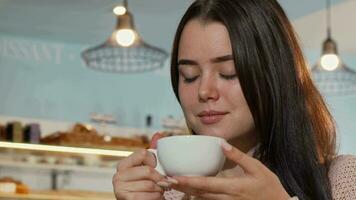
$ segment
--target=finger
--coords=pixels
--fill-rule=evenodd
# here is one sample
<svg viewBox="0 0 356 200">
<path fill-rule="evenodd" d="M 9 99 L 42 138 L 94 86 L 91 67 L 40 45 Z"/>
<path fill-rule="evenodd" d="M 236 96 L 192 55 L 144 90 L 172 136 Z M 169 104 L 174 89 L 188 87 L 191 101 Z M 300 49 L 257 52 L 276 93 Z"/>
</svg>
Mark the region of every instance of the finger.
<svg viewBox="0 0 356 200">
<path fill-rule="evenodd" d="M 240 181 L 234 178 L 209 177 L 185 177 L 182 176 L 178 177 L 171 177 L 179 182 L 177 183 L 179 184 L 174 184 L 171 186 L 180 190 L 183 190 L 188 193 L 195 194 L 199 194 L 203 192 L 218 193 L 226 193 L 228 194 L 236 188 L 239 187 Z"/>
<path fill-rule="evenodd" d="M 127 181 L 146 180 L 151 180 L 155 182 L 157 182 L 165 178 L 166 177 L 162 175 L 153 168 L 150 166 L 138 166 L 140 167 L 135 167 L 120 171 L 117 179 L 120 181 Z"/>
<path fill-rule="evenodd" d="M 198 196 L 204 193 L 206 193 L 206 191 L 198 190 L 199 189 L 190 188 L 182 186 L 176 185 L 172 185 L 171 187 L 172 189 L 183 193 L 190 196 Z"/>
<path fill-rule="evenodd" d="M 244 173 L 252 174 L 256 174 L 260 172 L 262 168 L 265 168 L 263 164 L 259 161 L 248 155 L 242 152 L 238 149 L 234 147 L 228 143 L 224 140 L 221 140 L 221 144 L 223 151 L 225 155 L 228 159 L 233 161 L 241 167 L 246 172 Z"/>
<path fill-rule="evenodd" d="M 157 192 L 162 193 L 164 192 L 162 188 L 155 183 L 156 182 L 145 180 L 141 180 L 141 181 L 123 182 L 119 182 L 116 186 L 120 191 L 135 192 Z"/>
<path fill-rule="evenodd" d="M 146 165 L 150 166 L 154 168 L 156 165 L 156 160 L 153 154 L 144 149 L 137 151 L 132 154 L 128 157 L 124 159 L 119 163 L 117 167 L 117 171 L 119 171 L 130 168 L 136 166 Z"/>
<path fill-rule="evenodd" d="M 135 200 L 154 200 L 161 199 L 163 198 L 163 194 L 158 192 L 138 192 L 132 193 L 130 192 L 125 195 L 124 199 Z"/>
<path fill-rule="evenodd" d="M 199 197 L 202 199 L 207 200 L 232 200 L 233 198 L 234 197 L 225 194 L 221 194 L 209 193 L 204 193 L 198 196 Z"/>
<path fill-rule="evenodd" d="M 150 147 L 150 149 L 156 149 L 157 147 L 157 142 L 160 138 L 165 137 L 160 133 L 158 132 L 154 134 L 151 140 Z"/>
</svg>

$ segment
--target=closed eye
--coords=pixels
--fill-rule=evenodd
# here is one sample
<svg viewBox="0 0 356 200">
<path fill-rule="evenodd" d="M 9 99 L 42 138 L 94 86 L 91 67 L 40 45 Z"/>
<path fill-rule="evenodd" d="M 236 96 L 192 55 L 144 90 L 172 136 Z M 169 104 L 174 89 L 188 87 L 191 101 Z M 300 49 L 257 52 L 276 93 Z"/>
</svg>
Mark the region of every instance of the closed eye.
<svg viewBox="0 0 356 200">
<path fill-rule="evenodd" d="M 195 76 L 190 78 L 186 77 L 182 77 L 184 78 L 184 82 L 187 83 L 191 83 L 195 81 L 198 77 L 199 76 Z"/>
<path fill-rule="evenodd" d="M 228 75 L 220 74 L 220 77 L 227 80 L 231 80 L 237 78 L 237 74 Z"/>
</svg>

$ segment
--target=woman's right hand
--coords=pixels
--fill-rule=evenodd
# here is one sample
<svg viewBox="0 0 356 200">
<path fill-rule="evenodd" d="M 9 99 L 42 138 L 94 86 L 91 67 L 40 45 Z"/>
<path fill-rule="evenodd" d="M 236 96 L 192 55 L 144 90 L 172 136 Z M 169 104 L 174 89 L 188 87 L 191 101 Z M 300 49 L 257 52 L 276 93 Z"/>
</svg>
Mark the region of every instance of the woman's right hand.
<svg viewBox="0 0 356 200">
<path fill-rule="evenodd" d="M 115 195 L 117 200 L 129 200 L 133 199 L 148 200 L 159 200 L 163 199 L 163 195 L 164 191 L 159 185 L 164 185 L 166 178 L 154 169 L 156 165 L 156 160 L 153 154 L 146 150 L 140 150 L 135 152 L 128 157 L 124 159 L 119 163 L 117 167 L 117 171 L 113 178 L 113 183 Z M 155 134 L 152 139 L 151 147 L 154 146 L 156 142 L 160 137 Z"/>
</svg>

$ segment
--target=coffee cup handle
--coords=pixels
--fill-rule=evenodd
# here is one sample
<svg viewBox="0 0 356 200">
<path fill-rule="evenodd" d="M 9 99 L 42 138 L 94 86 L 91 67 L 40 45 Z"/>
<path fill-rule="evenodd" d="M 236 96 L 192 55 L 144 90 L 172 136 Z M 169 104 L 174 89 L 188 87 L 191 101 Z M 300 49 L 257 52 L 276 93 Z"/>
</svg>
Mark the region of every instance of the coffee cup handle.
<svg viewBox="0 0 356 200">
<path fill-rule="evenodd" d="M 166 176 L 166 175 L 158 159 L 157 150 L 155 149 L 147 149 L 147 151 L 148 151 L 154 154 L 154 155 L 156 159 L 156 164 L 157 162 L 155 169 L 156 171 L 165 176 Z"/>
</svg>

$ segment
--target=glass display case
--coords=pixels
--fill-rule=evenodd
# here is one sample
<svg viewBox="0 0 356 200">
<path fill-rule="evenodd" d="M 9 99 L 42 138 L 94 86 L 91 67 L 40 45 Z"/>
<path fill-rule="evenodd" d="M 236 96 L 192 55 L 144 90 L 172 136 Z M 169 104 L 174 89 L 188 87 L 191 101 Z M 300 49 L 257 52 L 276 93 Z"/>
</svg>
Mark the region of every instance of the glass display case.
<svg viewBox="0 0 356 200">
<path fill-rule="evenodd" d="M 44 191 L 31 190 L 31 186 L 27 186 L 25 185 L 22 191 L 8 192 L 0 192 L 0 199 L 46 199 L 50 200 L 55 199 L 77 200 L 84 199 L 88 200 L 89 199 L 115 199 L 113 193 L 105 192 L 96 192 L 65 190 L 58 190 L 57 180 L 59 176 L 64 176 L 69 173 L 73 172 L 90 173 L 96 173 L 109 175 L 113 175 L 116 170 L 116 166 L 121 159 L 129 155 L 134 151 L 140 149 L 140 147 L 117 147 L 121 150 L 112 150 L 96 148 L 73 147 L 37 144 L 33 144 L 9 142 L 0 141 L 0 171 L 4 168 L 34 168 L 40 170 L 48 170 L 51 177 L 51 190 L 42 190 Z M 14 184 L 20 184 L 14 180 Z M 0 186 L 2 181 L 0 179 Z"/>
</svg>

